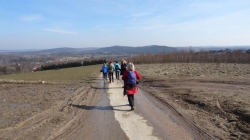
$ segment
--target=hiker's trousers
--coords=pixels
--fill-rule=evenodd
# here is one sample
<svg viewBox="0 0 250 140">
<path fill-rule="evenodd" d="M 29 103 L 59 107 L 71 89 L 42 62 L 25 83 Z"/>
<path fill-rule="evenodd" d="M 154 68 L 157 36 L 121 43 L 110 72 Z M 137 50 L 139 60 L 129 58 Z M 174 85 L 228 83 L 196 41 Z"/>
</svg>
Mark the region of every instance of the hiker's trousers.
<svg viewBox="0 0 250 140">
<path fill-rule="evenodd" d="M 108 72 L 108 77 L 110 82 L 113 81 L 114 81 L 114 79 L 113 72 Z"/>
<path fill-rule="evenodd" d="M 119 79 L 120 71 L 115 71 L 116 77 L 116 79 L 120 80 Z"/>
<path fill-rule="evenodd" d="M 107 80 L 107 73 L 103 73 L 103 79 L 106 80 Z"/>
<path fill-rule="evenodd" d="M 127 95 L 129 104 L 131 107 L 134 107 L 134 94 L 130 94 L 132 95 Z"/>
</svg>

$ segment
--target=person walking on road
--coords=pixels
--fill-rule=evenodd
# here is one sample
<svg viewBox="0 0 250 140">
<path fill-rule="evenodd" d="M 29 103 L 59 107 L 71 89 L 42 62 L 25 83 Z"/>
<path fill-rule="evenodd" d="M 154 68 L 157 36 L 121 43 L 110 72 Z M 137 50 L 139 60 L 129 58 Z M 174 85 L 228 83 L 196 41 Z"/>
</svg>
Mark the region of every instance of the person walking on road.
<svg viewBox="0 0 250 140">
<path fill-rule="evenodd" d="M 123 74 L 127 69 L 127 63 L 123 58 L 121 61 L 121 70 L 120 75 L 124 75 Z"/>
<path fill-rule="evenodd" d="M 104 63 L 100 72 L 104 73 L 103 74 L 103 79 L 106 80 L 107 80 L 108 67 L 107 67 L 106 63 Z"/>
<path fill-rule="evenodd" d="M 114 63 L 115 71 L 115 75 L 117 80 L 119 80 L 120 72 L 121 67 L 120 66 L 117 60 L 115 64 Z"/>
<path fill-rule="evenodd" d="M 114 63 L 113 65 L 112 61 L 111 59 L 108 65 L 108 71 L 109 83 L 111 83 L 111 81 L 114 82 L 114 78 L 113 74 L 114 70 Z"/>
<path fill-rule="evenodd" d="M 127 66 L 127 70 L 123 73 L 122 80 L 126 81 L 125 82 L 125 87 L 124 85 L 125 90 L 125 94 L 123 95 L 127 94 L 129 104 L 131 108 L 131 110 L 134 110 L 134 93 L 135 95 L 138 91 L 138 86 L 137 88 L 138 81 L 136 80 L 141 80 L 141 75 L 136 71 L 133 63 L 129 62 Z"/>
<path fill-rule="evenodd" d="M 127 63 L 123 58 L 121 61 L 121 70 L 120 74 L 122 77 L 123 73 L 127 70 Z M 124 89 L 123 94 L 125 94 L 125 80 L 124 83 L 123 87 Z"/>
</svg>

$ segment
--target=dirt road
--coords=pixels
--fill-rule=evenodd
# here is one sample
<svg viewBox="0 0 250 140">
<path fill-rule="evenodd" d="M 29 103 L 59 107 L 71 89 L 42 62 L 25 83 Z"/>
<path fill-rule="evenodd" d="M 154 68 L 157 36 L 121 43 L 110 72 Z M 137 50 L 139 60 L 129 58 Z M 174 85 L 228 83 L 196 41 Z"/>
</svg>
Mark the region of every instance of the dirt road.
<svg viewBox="0 0 250 140">
<path fill-rule="evenodd" d="M 1 83 L 1 120 L 0 139 L 6 139 L 10 140 L 15 139 L 19 140 L 36 139 L 91 139 L 111 140 L 124 139 L 138 140 L 155 139 L 182 139 L 187 140 L 197 138 L 197 135 L 183 122 L 176 117 L 162 104 L 142 91 L 141 89 L 135 97 L 135 110 L 131 112 L 128 104 L 127 97 L 122 95 L 122 82 L 120 81 L 110 84 L 106 81 L 101 80 L 95 85 L 90 87 L 86 87 L 67 85 L 55 85 L 25 84 Z"/>
<path fill-rule="evenodd" d="M 158 64 L 156 65 L 138 65 L 138 69 L 143 76 L 143 80 L 139 85 L 139 93 L 135 95 L 135 110 L 131 112 L 128 104 L 127 97 L 122 95 L 122 81 L 111 83 L 105 82 L 100 78 L 95 79 L 96 83 L 90 86 L 90 84 L 47 84 L 27 82 L 23 81 L 19 82 L 12 81 L 8 82 L 0 82 L 0 140 L 32 140 L 36 139 L 45 140 L 59 140 L 63 139 L 68 140 L 74 139 L 103 140 L 154 139 L 179 139 L 249 139 L 250 137 L 249 119 L 250 95 L 250 85 L 249 81 L 250 77 L 249 71 L 250 65 L 228 64 L 219 65 L 211 64 Z"/>
<path fill-rule="evenodd" d="M 250 64 L 230 64 L 221 63 L 223 64 L 205 63 L 170 63 L 168 64 L 160 64 L 136 65 L 137 71 L 138 69 L 143 76 L 143 82 L 140 84 L 146 91 L 159 100 L 171 109 L 171 108 L 185 120 L 191 126 L 193 125 L 199 133 L 209 136 L 212 136 L 216 139 L 230 139 L 235 140 L 242 139 L 250 139 L 250 127 L 249 123 L 250 117 L 250 72 L 249 74 Z"/>
<path fill-rule="evenodd" d="M 135 95 L 135 110 L 130 112 L 130 106 L 128 105 L 128 101 L 127 96 L 123 96 L 122 82 L 117 83 L 113 83 L 109 84 L 109 88 L 108 93 L 109 93 L 110 103 L 114 109 L 115 118 L 119 123 L 123 131 L 125 132 L 129 139 L 134 140 L 144 140 L 163 139 L 186 140 L 193 139 L 193 136 L 182 126 L 182 122 L 177 119 L 167 110 L 163 109 L 157 101 L 149 98 L 142 90 L 139 90 L 139 93 Z"/>
</svg>

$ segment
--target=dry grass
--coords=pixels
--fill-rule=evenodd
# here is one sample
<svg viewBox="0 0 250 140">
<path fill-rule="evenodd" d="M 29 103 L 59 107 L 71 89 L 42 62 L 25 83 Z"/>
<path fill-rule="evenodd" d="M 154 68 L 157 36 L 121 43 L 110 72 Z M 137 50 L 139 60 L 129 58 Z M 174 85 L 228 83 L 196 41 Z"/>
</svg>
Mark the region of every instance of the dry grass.
<svg viewBox="0 0 250 140">
<path fill-rule="evenodd" d="M 101 65 L 94 65 L 90 66 L 85 66 L 81 67 L 71 68 L 56 70 L 41 71 L 37 72 L 28 73 L 20 74 L 4 75 L 0 76 L 0 82 L 16 82 L 23 83 L 21 82 L 36 83 L 70 83 L 68 84 L 86 83 L 91 82 L 93 78 L 97 77 L 100 73 Z"/>
</svg>

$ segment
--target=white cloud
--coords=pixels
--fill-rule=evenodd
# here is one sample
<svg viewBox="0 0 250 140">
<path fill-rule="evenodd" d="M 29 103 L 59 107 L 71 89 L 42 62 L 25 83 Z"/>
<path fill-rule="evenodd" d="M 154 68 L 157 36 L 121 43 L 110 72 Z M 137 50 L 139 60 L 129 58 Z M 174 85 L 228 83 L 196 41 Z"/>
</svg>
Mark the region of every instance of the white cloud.
<svg viewBox="0 0 250 140">
<path fill-rule="evenodd" d="M 150 15 L 152 13 L 148 13 L 147 12 L 143 13 L 138 13 L 126 16 L 124 17 L 140 17 Z"/>
<path fill-rule="evenodd" d="M 30 15 L 28 16 L 24 16 L 19 19 L 22 21 L 39 21 L 45 19 L 40 15 Z"/>
<path fill-rule="evenodd" d="M 48 32 L 54 32 L 64 34 L 78 34 L 76 32 L 63 30 L 53 29 L 41 29 Z"/>
<path fill-rule="evenodd" d="M 149 25 L 137 26 L 133 26 L 125 28 L 127 31 L 127 29 L 130 30 L 153 30 L 160 29 L 164 29 L 166 26 L 162 24 L 157 24 L 159 25 L 156 24 L 154 25 Z"/>
</svg>

